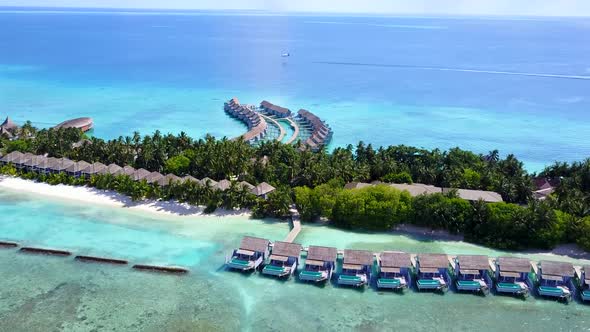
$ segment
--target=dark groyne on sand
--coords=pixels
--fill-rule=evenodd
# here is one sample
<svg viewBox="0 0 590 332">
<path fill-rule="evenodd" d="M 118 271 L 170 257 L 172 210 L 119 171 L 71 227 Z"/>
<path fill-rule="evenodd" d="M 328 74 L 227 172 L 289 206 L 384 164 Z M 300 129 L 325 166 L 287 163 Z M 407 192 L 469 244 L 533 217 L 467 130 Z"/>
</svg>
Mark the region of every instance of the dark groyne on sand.
<svg viewBox="0 0 590 332">
<path fill-rule="evenodd" d="M 13 242 L 8 242 L 0 241 L 0 248 L 13 248 L 18 247 L 18 244 Z"/>
<path fill-rule="evenodd" d="M 186 268 L 179 267 L 157 266 L 153 265 L 135 264 L 132 268 L 136 270 L 154 272 L 159 272 L 175 274 L 185 274 L 189 272 Z"/>
<path fill-rule="evenodd" d="M 75 260 L 88 263 L 99 263 L 106 264 L 123 265 L 127 265 L 129 261 L 125 260 L 117 259 L 100 257 L 79 255 L 75 257 Z"/>
<path fill-rule="evenodd" d="M 34 254 L 48 255 L 55 256 L 70 256 L 71 252 L 63 250 L 49 249 L 44 248 L 28 247 L 24 247 L 20 249 L 20 252 Z"/>
</svg>

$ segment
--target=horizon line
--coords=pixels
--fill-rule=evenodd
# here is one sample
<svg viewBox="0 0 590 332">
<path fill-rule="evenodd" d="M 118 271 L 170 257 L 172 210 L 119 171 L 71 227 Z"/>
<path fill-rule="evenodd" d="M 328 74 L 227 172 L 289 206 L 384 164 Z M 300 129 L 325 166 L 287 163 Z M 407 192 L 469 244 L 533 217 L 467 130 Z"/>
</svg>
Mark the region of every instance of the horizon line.
<svg viewBox="0 0 590 332">
<path fill-rule="evenodd" d="M 590 19 L 590 16 L 576 15 L 536 15 L 526 14 L 522 15 L 516 14 L 500 14 L 466 13 L 459 14 L 445 13 L 396 12 L 387 13 L 371 12 L 351 12 L 345 11 L 341 12 L 319 11 L 278 11 L 259 9 L 209 9 L 187 8 L 176 8 L 154 7 L 149 8 L 127 7 L 86 7 L 64 6 L 49 7 L 41 6 L 10 6 L 0 5 L 0 13 L 13 12 L 37 12 L 41 13 L 62 12 L 70 12 L 74 13 L 82 11 L 97 13 L 133 13 L 150 12 L 156 14 L 199 12 L 208 13 L 245 13 L 288 16 L 291 15 L 324 15 L 353 16 L 403 17 L 412 18 L 507 18 L 534 19 L 579 18 Z"/>
</svg>

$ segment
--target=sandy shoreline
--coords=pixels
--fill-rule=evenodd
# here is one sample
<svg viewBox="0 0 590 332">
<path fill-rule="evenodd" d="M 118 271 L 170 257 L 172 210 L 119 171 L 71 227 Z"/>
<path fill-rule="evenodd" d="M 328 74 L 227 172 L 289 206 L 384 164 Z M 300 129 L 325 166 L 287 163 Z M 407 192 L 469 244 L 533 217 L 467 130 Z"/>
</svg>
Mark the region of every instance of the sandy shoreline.
<svg viewBox="0 0 590 332">
<path fill-rule="evenodd" d="M 237 210 L 231 211 L 220 209 L 211 214 L 204 214 L 204 207 L 194 206 L 184 203 L 180 203 L 176 201 L 164 201 L 146 200 L 135 202 L 128 197 L 112 191 L 80 186 L 52 185 L 14 177 L 4 176 L 0 176 L 0 188 L 7 189 L 13 191 L 45 196 L 50 198 L 67 200 L 99 205 L 122 208 L 158 214 L 187 217 L 203 217 L 220 218 L 230 216 L 250 217 L 251 214 L 249 210 Z"/>
</svg>

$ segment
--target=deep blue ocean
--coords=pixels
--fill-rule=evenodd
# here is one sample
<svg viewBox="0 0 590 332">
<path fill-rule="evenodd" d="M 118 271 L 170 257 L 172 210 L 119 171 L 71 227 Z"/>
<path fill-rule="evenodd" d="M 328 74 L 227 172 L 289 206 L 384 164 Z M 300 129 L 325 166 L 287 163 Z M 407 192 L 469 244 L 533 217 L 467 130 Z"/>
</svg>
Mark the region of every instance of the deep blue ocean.
<svg viewBox="0 0 590 332">
<path fill-rule="evenodd" d="M 481 18 L 349 17 L 329 15 L 263 15 L 254 13 L 154 12 L 28 12 L 14 9 L 0 10 L 0 116 L 10 115 L 17 122 L 31 120 L 40 126 L 49 126 L 71 117 L 90 116 L 95 120 L 95 135 L 106 138 L 128 135 L 137 130 L 145 134 L 157 130 L 175 133 L 184 131 L 198 138 L 208 133 L 232 137 L 244 131 L 243 125 L 227 117 L 222 110 L 223 101 L 235 96 L 248 103 L 257 103 L 266 99 L 294 110 L 306 108 L 319 115 L 331 125 L 335 133 L 332 146 L 341 146 L 361 140 L 376 145 L 402 144 L 445 149 L 455 146 L 483 153 L 498 148 L 503 155 L 514 153 L 533 171 L 556 160 L 571 161 L 590 157 L 590 20 L 578 18 Z M 283 52 L 290 52 L 290 58 L 280 57 Z"/>
</svg>

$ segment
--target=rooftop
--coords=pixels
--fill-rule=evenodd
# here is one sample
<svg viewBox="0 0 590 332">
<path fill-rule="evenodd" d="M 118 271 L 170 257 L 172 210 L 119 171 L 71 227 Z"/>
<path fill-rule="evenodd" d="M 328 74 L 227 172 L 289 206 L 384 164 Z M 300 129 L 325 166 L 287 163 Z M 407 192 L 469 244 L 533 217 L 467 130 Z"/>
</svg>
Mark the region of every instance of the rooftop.
<svg viewBox="0 0 590 332">
<path fill-rule="evenodd" d="M 456 257 L 461 269 L 466 270 L 489 270 L 489 261 L 488 256 L 482 255 L 460 255 Z"/>
<path fill-rule="evenodd" d="M 335 262 L 337 258 L 337 249 L 332 247 L 313 246 L 309 246 L 307 256 L 307 260 L 315 260 L 327 262 Z"/>
<path fill-rule="evenodd" d="M 269 240 L 260 238 L 254 237 L 245 236 L 242 240 L 242 241 L 240 245 L 240 249 L 251 250 L 251 251 L 260 252 L 265 252 L 268 248 L 270 242 Z"/>
<path fill-rule="evenodd" d="M 274 255 L 290 257 L 299 257 L 302 247 L 300 244 L 287 242 L 275 241 L 272 250 L 272 254 Z"/>
<path fill-rule="evenodd" d="M 510 257 L 499 257 L 496 261 L 500 271 L 510 272 L 529 273 L 531 270 L 531 265 L 530 260 L 524 258 Z"/>
<path fill-rule="evenodd" d="M 365 250 L 354 250 L 344 249 L 344 264 L 361 265 L 373 265 L 373 253 L 369 251 Z"/>
<path fill-rule="evenodd" d="M 397 252 L 384 252 L 380 254 L 381 267 L 395 267 L 399 268 L 404 267 L 409 267 L 412 265 L 411 260 L 411 256 L 409 253 Z"/>
<path fill-rule="evenodd" d="M 447 268 L 449 264 L 447 255 L 443 254 L 418 254 L 418 261 L 421 268 Z"/>
<path fill-rule="evenodd" d="M 548 275 L 574 277 L 574 268 L 572 264 L 567 262 L 545 261 L 540 262 L 541 271 L 542 275 Z"/>
</svg>

